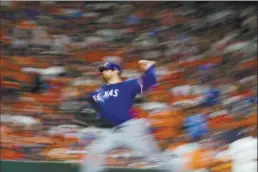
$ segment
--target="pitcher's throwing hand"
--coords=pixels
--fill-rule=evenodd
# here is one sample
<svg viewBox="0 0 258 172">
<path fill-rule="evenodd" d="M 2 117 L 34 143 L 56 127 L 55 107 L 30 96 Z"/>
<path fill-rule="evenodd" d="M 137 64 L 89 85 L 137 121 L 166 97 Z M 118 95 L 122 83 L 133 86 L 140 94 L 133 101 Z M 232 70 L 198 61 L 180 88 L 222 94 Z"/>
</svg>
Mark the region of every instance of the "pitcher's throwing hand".
<svg viewBox="0 0 258 172">
<path fill-rule="evenodd" d="M 157 63 L 156 62 L 156 61 L 142 60 L 141 59 L 138 63 L 140 64 L 141 69 L 146 70 L 151 66 Z"/>
</svg>

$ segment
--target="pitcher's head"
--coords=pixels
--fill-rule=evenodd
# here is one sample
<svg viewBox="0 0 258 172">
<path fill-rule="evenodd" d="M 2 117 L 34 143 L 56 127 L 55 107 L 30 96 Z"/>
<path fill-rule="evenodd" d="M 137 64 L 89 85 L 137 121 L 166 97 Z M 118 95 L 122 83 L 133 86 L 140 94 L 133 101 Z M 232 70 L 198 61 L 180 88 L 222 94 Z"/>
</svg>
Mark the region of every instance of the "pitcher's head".
<svg viewBox="0 0 258 172">
<path fill-rule="evenodd" d="M 121 72 L 122 72 L 121 68 L 118 64 L 111 62 L 106 62 L 103 66 L 99 67 L 99 71 L 101 74 L 101 75 L 105 82 L 109 82 L 109 80 L 116 78 L 120 78 Z"/>
</svg>

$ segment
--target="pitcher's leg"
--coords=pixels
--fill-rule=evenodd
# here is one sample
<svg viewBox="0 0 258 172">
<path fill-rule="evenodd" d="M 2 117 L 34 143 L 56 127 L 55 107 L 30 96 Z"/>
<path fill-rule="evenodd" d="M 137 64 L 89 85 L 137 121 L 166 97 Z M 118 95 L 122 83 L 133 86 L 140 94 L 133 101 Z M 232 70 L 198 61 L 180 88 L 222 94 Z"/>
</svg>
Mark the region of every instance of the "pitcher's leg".
<svg viewBox="0 0 258 172">
<path fill-rule="evenodd" d="M 150 125 L 147 120 L 143 119 L 136 119 L 138 120 L 134 120 L 130 121 L 130 123 L 120 130 L 123 132 L 123 135 L 126 135 L 128 142 L 134 142 L 138 144 L 131 143 L 133 144 L 133 145 L 141 147 L 145 151 L 150 153 L 159 152 L 160 152 L 159 146 L 158 145 L 156 141 L 151 134 Z M 130 138 L 132 139 L 129 139 Z"/>
<path fill-rule="evenodd" d="M 163 172 L 174 172 L 172 167 L 171 164 L 172 163 L 166 163 L 168 162 L 162 152 L 157 149 L 158 146 L 156 141 L 155 140 L 152 136 L 153 135 L 145 135 L 143 140 L 141 137 L 137 138 L 131 138 L 127 137 L 127 139 L 123 139 L 123 145 L 125 145 L 129 148 L 142 154 L 142 155 L 146 161 L 156 163 L 160 169 L 161 168 Z"/>
<path fill-rule="evenodd" d="M 163 164 L 161 165 L 165 168 L 162 169 L 166 172 L 171 168 L 166 165 L 162 165 L 165 163 L 164 157 L 158 146 L 157 142 L 154 138 L 150 132 L 149 126 L 150 126 L 147 121 L 143 120 L 133 120 L 129 125 L 122 129 L 123 133 L 123 137 L 121 139 L 122 144 L 131 149 L 140 153 L 144 156 L 147 161 L 158 162 L 158 164 Z"/>
<path fill-rule="evenodd" d="M 114 133 L 110 133 L 110 134 L 104 137 L 97 140 L 89 147 L 87 155 L 85 159 L 82 167 L 81 172 L 103 172 L 104 170 L 104 164 L 105 158 L 104 154 L 110 150 L 114 149 L 119 144 L 117 141 L 119 137 L 119 134 Z"/>
</svg>

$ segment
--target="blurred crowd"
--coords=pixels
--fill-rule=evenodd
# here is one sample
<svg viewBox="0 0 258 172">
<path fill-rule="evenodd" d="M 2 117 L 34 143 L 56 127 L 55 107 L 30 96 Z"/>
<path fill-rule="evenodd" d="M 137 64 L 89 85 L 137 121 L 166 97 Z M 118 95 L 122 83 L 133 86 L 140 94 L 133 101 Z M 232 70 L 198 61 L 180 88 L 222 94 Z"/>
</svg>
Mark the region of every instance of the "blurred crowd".
<svg viewBox="0 0 258 172">
<path fill-rule="evenodd" d="M 35 2 L 3 1 L 1 5 L 1 101 L 1 159 L 16 160 L 47 160 L 78 161 L 87 154 L 87 145 L 102 135 L 110 132 L 110 126 L 101 120 L 93 108 L 84 101 L 72 101 L 72 98 L 91 92 L 103 84 L 97 73 L 97 67 L 104 62 L 111 61 L 118 63 L 125 69 L 122 74 L 125 79 L 141 76 L 136 62 L 141 59 L 157 60 L 156 73 L 160 84 L 135 100 L 134 112 L 136 118 L 147 118 L 152 125 L 152 132 L 164 153 L 168 163 L 173 163 L 176 171 L 180 170 L 191 171 L 203 169 L 215 171 L 253 172 L 257 171 L 257 46 L 257 10 L 255 3 L 249 2 L 116 2 L 49 2 Z M 151 167 L 162 162 L 146 162 L 138 152 L 121 147 L 108 153 L 107 166 L 138 168 Z"/>
</svg>

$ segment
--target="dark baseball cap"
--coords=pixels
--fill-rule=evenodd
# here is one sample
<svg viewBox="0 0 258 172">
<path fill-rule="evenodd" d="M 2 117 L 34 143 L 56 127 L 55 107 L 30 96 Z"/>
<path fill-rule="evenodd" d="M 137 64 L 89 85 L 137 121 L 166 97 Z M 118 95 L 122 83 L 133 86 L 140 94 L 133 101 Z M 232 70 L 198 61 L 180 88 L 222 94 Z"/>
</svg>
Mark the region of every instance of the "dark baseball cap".
<svg viewBox="0 0 258 172">
<path fill-rule="evenodd" d="M 98 68 L 99 72 L 103 72 L 105 70 L 118 70 L 120 73 L 122 71 L 121 67 L 117 64 L 112 62 L 106 62 L 104 65 Z"/>
</svg>

